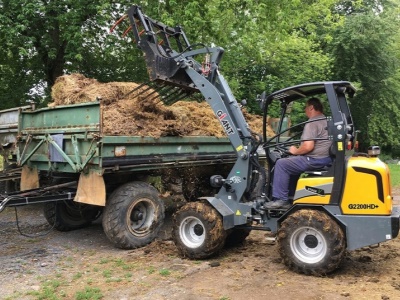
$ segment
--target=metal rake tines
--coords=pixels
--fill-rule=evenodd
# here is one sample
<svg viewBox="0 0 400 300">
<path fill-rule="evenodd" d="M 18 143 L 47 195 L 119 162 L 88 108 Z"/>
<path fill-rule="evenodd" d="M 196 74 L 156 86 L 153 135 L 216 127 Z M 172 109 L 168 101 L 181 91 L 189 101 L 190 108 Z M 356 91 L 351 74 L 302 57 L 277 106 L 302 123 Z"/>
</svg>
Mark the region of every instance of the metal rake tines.
<svg viewBox="0 0 400 300">
<path fill-rule="evenodd" d="M 163 98 L 163 102 L 168 105 L 172 105 L 174 103 L 189 97 L 194 93 L 186 90 L 178 89 L 176 93 L 168 95 L 164 100 Z"/>
<path fill-rule="evenodd" d="M 153 96 L 151 95 L 156 94 L 153 98 L 150 99 L 151 102 L 152 100 L 157 98 L 158 96 L 159 98 L 160 91 L 165 87 L 163 86 L 159 86 L 152 84 L 150 84 L 148 89 L 147 89 L 140 94 L 142 94 L 147 91 L 151 89 L 153 89 L 154 90 L 150 92 L 150 93 L 146 95 L 146 99 L 148 100 L 149 96 Z"/>
<path fill-rule="evenodd" d="M 158 98 L 159 100 L 155 103 L 157 104 L 161 102 L 165 104 L 170 105 L 177 101 L 186 97 L 190 95 L 191 93 L 179 88 L 170 86 L 167 86 L 161 90 L 159 94 L 150 99 L 147 99 L 150 103 Z"/>
<path fill-rule="evenodd" d="M 166 94 L 172 89 L 174 88 L 173 86 L 162 84 L 163 85 L 152 84 L 152 88 L 155 90 L 149 94 L 146 95 L 146 99 L 144 100 L 151 102 L 154 100 L 157 100 L 155 99 L 160 98 L 160 101 L 157 101 L 156 104 L 160 102 L 162 100 L 162 96 Z M 148 97 L 154 94 L 157 94 L 151 98 Z"/>
<path fill-rule="evenodd" d="M 197 92 L 191 91 L 181 87 L 178 87 L 169 83 L 163 83 L 150 81 L 142 83 L 130 91 L 123 95 L 122 99 L 126 98 L 133 93 L 137 92 L 136 97 L 143 95 L 144 97 L 139 101 L 146 101 L 150 102 L 157 101 L 155 104 L 162 102 L 168 105 L 170 105 L 178 101 L 191 96 Z"/>
<path fill-rule="evenodd" d="M 146 86 L 148 87 L 144 89 L 146 90 L 139 91 L 141 92 L 137 95 L 139 95 L 147 91 L 152 88 L 150 82 L 146 82 L 142 83 L 136 87 L 134 89 L 123 95 L 121 99 L 123 99 L 130 95 L 136 91 L 140 90 L 142 87 Z"/>
</svg>

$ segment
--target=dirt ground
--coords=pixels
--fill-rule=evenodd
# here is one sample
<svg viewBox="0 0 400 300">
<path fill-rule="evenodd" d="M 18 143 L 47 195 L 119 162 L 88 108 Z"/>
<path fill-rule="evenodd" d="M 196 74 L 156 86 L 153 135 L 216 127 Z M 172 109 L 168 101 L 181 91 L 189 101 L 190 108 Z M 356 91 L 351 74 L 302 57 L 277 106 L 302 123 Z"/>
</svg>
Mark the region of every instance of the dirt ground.
<svg viewBox="0 0 400 300">
<path fill-rule="evenodd" d="M 170 218 L 172 211 L 168 210 L 165 226 L 158 239 L 144 248 L 133 250 L 120 250 L 113 247 L 103 232 L 100 219 L 87 228 L 70 232 L 50 231 L 39 206 L 19 207 L 16 216 L 14 208 L 8 208 L 0 214 L 0 259 L 1 263 L 0 280 L 0 299 L 142 299 L 203 300 L 300 299 L 314 300 L 321 299 L 400 299 L 400 238 L 382 244 L 374 248 L 368 248 L 349 252 L 340 268 L 331 275 L 324 277 L 316 277 L 301 275 L 288 270 L 281 262 L 276 245 L 267 240 L 264 232 L 257 231 L 250 234 L 244 245 L 234 248 L 224 249 L 218 257 L 202 261 L 194 261 L 180 258 L 173 243 L 170 239 Z M 17 216 L 21 232 L 28 236 L 19 234 L 16 224 Z M 396 205 L 400 204 L 400 197 L 396 196 Z"/>
</svg>

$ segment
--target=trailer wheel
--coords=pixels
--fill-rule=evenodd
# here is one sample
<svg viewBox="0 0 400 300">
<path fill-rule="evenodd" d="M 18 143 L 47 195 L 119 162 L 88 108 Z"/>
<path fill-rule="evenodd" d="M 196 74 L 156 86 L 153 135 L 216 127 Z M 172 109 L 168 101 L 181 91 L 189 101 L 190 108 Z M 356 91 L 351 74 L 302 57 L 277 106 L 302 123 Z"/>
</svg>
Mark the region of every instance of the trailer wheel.
<svg viewBox="0 0 400 300">
<path fill-rule="evenodd" d="M 172 235 L 175 244 L 180 254 L 191 259 L 202 259 L 210 257 L 217 253 L 225 244 L 226 232 L 223 227 L 222 217 L 220 215 L 212 206 L 207 203 L 199 202 L 192 202 L 185 205 L 178 211 L 174 215 L 174 225 Z"/>
<path fill-rule="evenodd" d="M 129 182 L 116 189 L 110 196 L 107 202 L 103 215 L 103 228 L 108 239 L 117 247 L 123 249 L 132 249 L 142 247 L 153 241 L 157 236 L 164 221 L 164 205 L 158 196 L 158 192 L 154 187 L 147 183 L 143 182 Z"/>
<path fill-rule="evenodd" d="M 96 219 L 100 216 L 102 211 L 102 207 L 94 206 L 75 202 L 71 201 L 59 201 L 57 202 L 48 202 L 44 204 L 44 215 L 49 224 L 59 231 L 69 231 L 79 229 L 85 227 L 89 225 Z"/>
<path fill-rule="evenodd" d="M 281 256 L 288 267 L 297 272 L 309 275 L 323 276 L 337 269 L 344 256 L 345 250 L 345 239 L 344 234 L 340 226 L 330 217 L 324 212 L 314 210 L 304 209 L 294 213 L 284 220 L 279 228 L 277 237 L 279 250 Z"/>
</svg>

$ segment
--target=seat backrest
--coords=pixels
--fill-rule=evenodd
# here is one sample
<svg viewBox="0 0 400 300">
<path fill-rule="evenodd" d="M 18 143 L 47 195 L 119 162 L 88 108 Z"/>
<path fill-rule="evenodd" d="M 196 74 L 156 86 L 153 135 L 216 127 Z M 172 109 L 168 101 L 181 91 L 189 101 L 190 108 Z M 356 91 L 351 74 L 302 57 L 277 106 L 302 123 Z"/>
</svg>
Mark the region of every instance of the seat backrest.
<svg viewBox="0 0 400 300">
<path fill-rule="evenodd" d="M 334 162 L 334 161 L 336 157 L 336 152 L 337 150 L 334 144 L 335 143 L 332 143 L 329 149 L 329 156 L 331 157 L 332 161 L 331 163 L 327 165 L 322 168 L 310 171 L 307 171 L 303 172 L 304 174 L 318 176 L 328 176 L 331 174 L 333 174 Z"/>
<path fill-rule="evenodd" d="M 336 157 L 336 155 L 337 149 L 334 143 L 332 142 L 331 146 L 329 148 L 329 155 L 332 159 L 333 161 Z"/>
</svg>

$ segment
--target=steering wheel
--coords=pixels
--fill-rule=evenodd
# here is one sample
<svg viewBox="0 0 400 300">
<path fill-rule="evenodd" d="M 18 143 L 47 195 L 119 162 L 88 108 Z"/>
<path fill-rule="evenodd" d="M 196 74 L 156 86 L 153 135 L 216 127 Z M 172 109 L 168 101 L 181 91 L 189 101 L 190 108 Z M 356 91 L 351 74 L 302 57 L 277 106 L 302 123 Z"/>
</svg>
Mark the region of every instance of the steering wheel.
<svg viewBox="0 0 400 300">
<path fill-rule="evenodd" d="M 275 148 L 277 151 L 281 153 L 281 157 L 285 157 L 293 155 L 289 150 L 287 146 L 277 145 Z"/>
<path fill-rule="evenodd" d="M 287 157 L 294 154 L 291 154 L 286 146 L 279 145 L 275 145 L 269 152 L 269 156 L 272 161 L 275 162 L 278 160 L 278 159 Z"/>
</svg>

